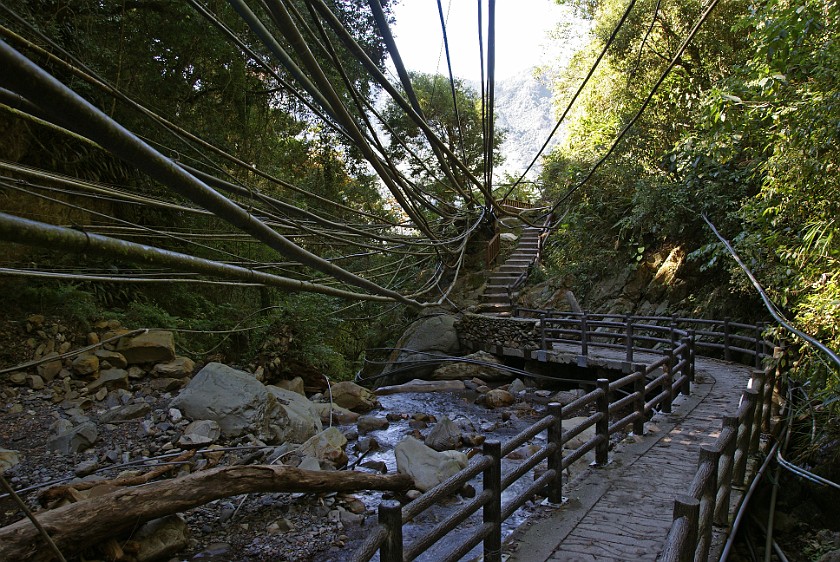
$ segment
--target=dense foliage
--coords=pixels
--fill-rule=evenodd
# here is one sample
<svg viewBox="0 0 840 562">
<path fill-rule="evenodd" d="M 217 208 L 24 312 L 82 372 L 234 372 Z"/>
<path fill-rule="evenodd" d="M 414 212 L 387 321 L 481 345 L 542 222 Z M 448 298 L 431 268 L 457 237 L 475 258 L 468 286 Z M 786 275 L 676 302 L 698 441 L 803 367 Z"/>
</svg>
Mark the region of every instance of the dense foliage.
<svg viewBox="0 0 840 562">
<path fill-rule="evenodd" d="M 454 79 L 455 104 L 453 100 L 449 80 L 445 76 L 419 73 L 411 73 L 413 89 L 421 109 L 431 130 L 444 142 L 451 154 L 456 155 L 474 177 L 482 177 L 484 166 L 484 123 L 482 117 L 481 99 L 479 93 L 459 79 Z M 426 140 L 424 132 L 392 100 L 384 110 L 385 123 L 396 133 L 390 147 L 394 159 L 407 165 L 415 179 L 440 198 L 452 200 L 451 187 L 436 174 L 429 174 L 428 163 L 435 157 Z M 447 158 L 447 164 L 461 186 L 470 186 L 469 180 L 452 158 Z M 494 158 L 497 165 L 504 161 L 499 149 L 504 139 L 504 130 L 496 130 L 494 137 Z"/>
<path fill-rule="evenodd" d="M 569 200 L 563 226 L 555 236 L 554 268 L 588 281 L 604 274 L 605 266 L 631 262 L 647 249 L 680 246 L 689 253 L 691 271 L 706 283 L 696 291 L 729 288 L 716 293 L 716 307 L 752 319 L 770 319 L 746 278 L 701 219 L 704 213 L 722 231 L 791 322 L 835 349 L 840 348 L 840 181 L 838 170 L 840 130 L 840 8 L 835 0 L 763 0 L 720 3 L 654 96 L 649 107 L 603 166 Z M 567 123 L 567 139 L 550 157 L 543 173 L 547 199 L 556 200 L 599 158 L 635 112 L 702 11 L 701 3 L 691 0 L 668 3 L 639 0 Z M 575 3 L 577 8 L 594 19 L 593 40 L 558 81 L 558 99 L 563 105 L 612 32 L 627 4 L 617 0 Z M 838 411 L 839 369 L 798 341 L 791 341 L 797 376 L 824 411 Z M 696 312 L 714 315 L 717 310 L 701 309 Z"/>
<path fill-rule="evenodd" d="M 173 0 L 138 2 L 40 0 L 12 1 L 0 5 L 3 38 L 114 119 L 176 160 L 223 178 L 230 178 L 290 204 L 316 212 L 338 222 L 360 221 L 356 210 L 388 218 L 391 213 L 378 189 L 378 181 L 345 137 L 321 119 L 286 84 L 293 82 L 285 68 L 267 63 L 272 58 L 227 1 L 200 2 L 212 17 L 205 17 L 189 3 Z M 6 311 L 55 313 L 83 325 L 104 315 L 119 316 L 129 324 L 181 330 L 180 343 L 199 358 L 219 354 L 235 361 L 255 356 L 270 333 L 286 332 L 291 343 L 283 352 L 293 368 L 317 368 L 332 376 L 350 376 L 364 348 L 391 336 L 374 328 L 381 307 L 286 293 L 274 289 L 180 284 L 150 285 L 23 280 L 1 277 Z M 49 222 L 93 228 L 109 223 L 147 227 L 149 235 L 132 240 L 205 258 L 270 266 L 294 278 L 294 267 L 279 264 L 276 252 L 236 236 L 220 237 L 227 229 L 220 219 L 165 206 L 122 204 L 104 197 L 84 199 L 83 208 L 70 206 L 76 200 L 47 186 L 39 192 L 25 192 L 0 184 L 0 206 L 5 212 Z M 0 112 L 0 152 L 5 160 L 34 169 L 114 186 L 138 195 L 167 198 L 169 204 L 182 202 L 145 175 L 89 142 L 5 109 Z M 370 100 L 378 93 L 371 77 L 328 29 L 307 29 L 314 44 L 326 33 L 333 41 L 342 66 L 334 65 L 324 47 L 313 49 L 352 112 L 354 94 Z M 40 267 L 76 273 L 103 269 L 115 273 L 135 271 L 136 265 L 7 245 L 1 248 L 4 265 Z M 333 0 L 326 2 L 376 64 L 384 65 L 385 47 L 364 0 Z M 295 233 L 297 243 L 327 258 L 347 253 L 342 244 L 304 233 Z M 373 252 L 358 257 L 356 268 L 376 269 L 383 261 Z M 286 3 L 301 23 L 308 17 L 307 2 Z M 198 242 L 158 233 L 162 230 L 198 236 Z M 232 335 L 205 333 L 233 328 L 258 328 Z M 219 28 L 224 26 L 243 42 L 239 47 Z"/>
</svg>

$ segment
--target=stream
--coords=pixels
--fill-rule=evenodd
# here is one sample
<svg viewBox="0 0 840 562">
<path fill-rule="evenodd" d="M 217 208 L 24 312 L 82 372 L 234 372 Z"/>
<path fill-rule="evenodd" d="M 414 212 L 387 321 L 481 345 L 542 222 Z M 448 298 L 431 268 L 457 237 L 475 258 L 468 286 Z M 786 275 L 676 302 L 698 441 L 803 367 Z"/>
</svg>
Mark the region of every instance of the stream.
<svg viewBox="0 0 840 562">
<path fill-rule="evenodd" d="M 546 398 L 535 394 L 531 388 L 519 395 L 515 404 L 507 408 L 489 409 L 474 402 L 479 393 L 468 390 L 452 392 L 417 393 L 413 392 L 378 396 L 382 407 L 369 413 L 394 420 L 387 429 L 372 431 L 359 438 L 372 437 L 379 444 L 379 448 L 364 455 L 360 465 L 372 462 L 384 463 L 389 474 L 397 471 L 394 447 L 408 435 L 418 436 L 415 427 L 424 426 L 414 421 L 414 428 L 410 425 L 415 414 L 432 415 L 438 422 L 445 416 L 454 421 L 469 420 L 477 433 L 503 443 L 537 421 L 544 415 Z M 469 502 L 472 498 L 456 494 L 437 504 L 403 526 L 403 541 L 406 546 L 423 536 L 454 510 Z M 431 562 L 441 559 L 454 540 L 466 536 L 482 520 L 480 509 L 416 560 Z M 537 448 L 545 443 L 546 434 L 542 431 L 536 438 L 510 455 L 523 458 L 503 458 L 502 463 L 503 474 L 509 473 L 530 454 L 525 449 L 532 443 Z M 530 500 L 503 523 L 503 540 L 528 518 L 534 506 Z M 510 486 L 502 495 L 502 506 L 522 491 L 533 479 L 532 472 Z M 374 514 L 382 498 L 381 493 L 368 492 L 356 494 Z M 477 494 L 482 490 L 480 474 L 469 483 Z M 482 547 L 480 543 L 464 559 L 470 560 L 480 557 Z M 351 465 L 360 460 L 352 445 L 347 447 Z M 461 447 L 461 451 L 471 456 L 473 452 L 481 454 L 481 447 Z M 429 421 L 428 427 L 419 430 L 424 438 L 435 424 Z M 368 520 L 375 521 L 375 515 Z"/>
</svg>

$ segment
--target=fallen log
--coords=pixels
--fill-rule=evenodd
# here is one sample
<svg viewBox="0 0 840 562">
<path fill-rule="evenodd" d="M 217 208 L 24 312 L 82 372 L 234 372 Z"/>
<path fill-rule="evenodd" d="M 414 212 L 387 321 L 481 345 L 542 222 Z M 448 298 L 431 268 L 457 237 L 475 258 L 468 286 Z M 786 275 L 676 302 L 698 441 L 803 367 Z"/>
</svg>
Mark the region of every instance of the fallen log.
<svg viewBox="0 0 840 562">
<path fill-rule="evenodd" d="M 190 450 L 172 459 L 170 464 L 157 467 L 145 473 L 135 476 L 118 478 L 110 480 L 97 480 L 83 481 L 68 485 L 54 486 L 45 490 L 38 495 L 38 500 L 42 507 L 51 506 L 55 503 L 64 500 L 75 500 L 75 493 L 101 486 L 124 487 L 142 485 L 180 467 L 178 463 L 191 459 L 196 451 Z"/>
<path fill-rule="evenodd" d="M 213 500 L 247 493 L 356 491 L 361 490 L 405 490 L 413 485 L 411 478 L 404 474 L 383 475 L 346 471 L 312 471 L 283 466 L 263 465 L 219 467 L 182 477 L 155 482 L 139 487 L 125 489 L 36 514 L 37 518 L 63 554 L 68 555 L 137 527 L 141 523 L 202 505 Z M 47 561 L 53 559 L 53 553 L 29 519 L 23 519 L 0 529 L 0 560 L 18 560 Z"/>
</svg>

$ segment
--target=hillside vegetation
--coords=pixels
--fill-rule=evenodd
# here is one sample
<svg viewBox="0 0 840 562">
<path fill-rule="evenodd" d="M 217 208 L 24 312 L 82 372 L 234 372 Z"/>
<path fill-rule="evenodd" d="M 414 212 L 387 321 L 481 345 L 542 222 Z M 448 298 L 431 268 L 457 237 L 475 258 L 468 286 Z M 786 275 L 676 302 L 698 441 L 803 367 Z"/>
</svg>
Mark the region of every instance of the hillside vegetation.
<svg viewBox="0 0 840 562">
<path fill-rule="evenodd" d="M 605 161 L 599 162 L 651 93 L 674 53 L 708 4 L 687 0 L 669 3 L 638 0 L 623 23 L 619 23 L 629 3 L 618 0 L 572 1 L 577 10 L 594 21 L 592 40 L 565 71 L 546 69 L 555 75 L 556 103 L 564 107 L 616 28 L 614 41 L 567 119 L 565 140 L 548 157 L 542 177 L 547 201 L 561 201 L 556 210 L 563 224 L 549 241 L 548 275 L 586 295 L 596 295 L 600 282 L 619 271 L 640 269 L 662 263 L 666 256 L 677 256 L 676 289 L 661 296 L 673 300 L 669 311 L 716 318 L 730 316 L 750 320 L 772 320 L 753 286 L 703 220 L 704 214 L 729 241 L 791 323 L 835 349 L 840 348 L 840 179 L 838 172 L 840 129 L 840 41 L 840 10 L 836 1 L 804 0 L 733 1 L 719 3 L 652 96 L 648 106 Z M 837 415 L 840 384 L 838 368 L 801 341 L 789 339 L 796 376 L 817 407 L 818 416 Z M 831 428 L 824 416 L 820 428 Z"/>
</svg>

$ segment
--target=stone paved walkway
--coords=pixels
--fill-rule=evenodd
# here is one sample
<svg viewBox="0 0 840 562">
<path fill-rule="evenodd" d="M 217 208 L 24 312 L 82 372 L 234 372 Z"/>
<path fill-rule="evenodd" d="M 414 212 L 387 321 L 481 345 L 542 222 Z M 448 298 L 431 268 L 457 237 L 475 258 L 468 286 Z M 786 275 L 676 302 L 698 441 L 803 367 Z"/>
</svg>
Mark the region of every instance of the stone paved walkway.
<svg viewBox="0 0 840 562">
<path fill-rule="evenodd" d="M 565 561 L 654 561 L 661 552 L 671 523 L 674 497 L 687 490 L 696 470 L 700 445 L 712 442 L 719 435 L 723 414 L 734 414 L 741 392 L 745 388 L 751 371 L 749 367 L 698 357 L 696 361 L 696 382 L 689 397 L 681 396 L 674 400 L 673 414 L 657 414 L 647 425 L 649 430 L 644 437 L 630 438 L 611 451 L 609 465 L 603 468 L 593 467 L 563 489 L 568 501 L 559 508 L 547 507 L 514 533 L 507 543 L 508 560 L 526 562 Z"/>
</svg>

